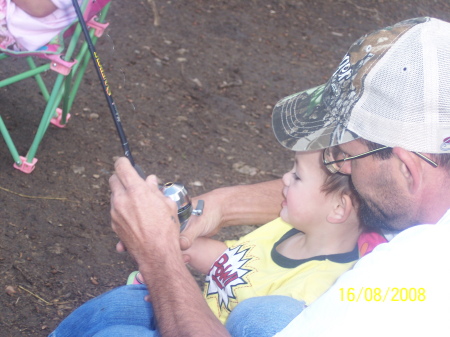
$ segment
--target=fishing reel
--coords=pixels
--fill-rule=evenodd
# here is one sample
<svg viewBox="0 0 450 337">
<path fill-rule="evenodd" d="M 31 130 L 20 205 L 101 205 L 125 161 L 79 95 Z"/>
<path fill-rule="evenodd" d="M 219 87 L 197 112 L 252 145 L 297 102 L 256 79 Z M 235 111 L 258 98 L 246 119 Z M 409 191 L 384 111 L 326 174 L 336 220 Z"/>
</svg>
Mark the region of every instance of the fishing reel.
<svg viewBox="0 0 450 337">
<path fill-rule="evenodd" d="M 190 199 L 184 185 L 178 183 L 168 182 L 164 184 L 159 186 L 164 195 L 172 200 L 176 203 L 178 212 L 178 217 L 180 224 L 180 231 L 182 231 L 186 226 L 188 222 L 191 215 L 201 216 L 203 212 L 204 202 L 203 200 L 199 200 L 197 205 L 194 210 Z"/>
</svg>

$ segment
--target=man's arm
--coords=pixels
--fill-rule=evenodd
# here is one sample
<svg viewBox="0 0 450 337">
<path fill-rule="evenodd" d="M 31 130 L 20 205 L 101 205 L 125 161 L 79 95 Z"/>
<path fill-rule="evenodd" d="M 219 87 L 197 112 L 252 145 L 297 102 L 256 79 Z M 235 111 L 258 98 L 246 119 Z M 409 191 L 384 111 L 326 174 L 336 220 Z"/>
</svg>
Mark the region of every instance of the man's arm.
<svg viewBox="0 0 450 337">
<path fill-rule="evenodd" d="M 110 178 L 111 196 L 111 215 L 112 227 L 119 237 L 129 252 L 137 262 L 148 287 L 160 331 L 163 336 L 230 336 L 225 328 L 214 315 L 207 305 L 196 282 L 185 265 L 179 243 L 179 225 L 175 203 L 164 196 L 158 189 L 156 176 L 149 176 L 146 181 L 142 180 L 126 158 L 120 158 L 115 165 L 116 173 Z"/>
<path fill-rule="evenodd" d="M 227 331 L 208 306 L 197 284 L 185 265 L 179 250 L 170 252 L 166 248 L 165 252 L 161 249 L 159 256 L 153 256 L 154 262 L 144 265 L 140 264 L 139 269 L 145 280 L 151 295 L 151 301 L 158 324 L 158 328 L 162 336 L 229 336 Z"/>
<path fill-rule="evenodd" d="M 184 231 L 181 233 L 180 242 L 182 249 L 187 249 L 197 237 L 207 236 L 208 237 L 214 235 L 223 227 L 238 225 L 257 225 L 266 223 L 278 217 L 281 209 L 283 182 L 280 179 L 251 185 L 242 185 L 220 188 L 191 199 L 195 206 L 198 199 L 205 200 L 204 213 L 200 216 L 192 216 Z"/>
</svg>

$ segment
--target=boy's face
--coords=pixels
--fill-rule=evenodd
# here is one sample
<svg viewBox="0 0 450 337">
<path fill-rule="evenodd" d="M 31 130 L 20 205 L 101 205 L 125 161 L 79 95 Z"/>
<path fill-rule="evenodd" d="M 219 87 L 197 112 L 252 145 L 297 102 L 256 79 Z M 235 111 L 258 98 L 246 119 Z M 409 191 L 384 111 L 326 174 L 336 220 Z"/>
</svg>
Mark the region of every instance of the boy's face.
<svg viewBox="0 0 450 337">
<path fill-rule="evenodd" d="M 326 176 L 322 167 L 322 151 L 315 151 L 313 152 L 296 152 L 295 159 L 295 164 L 292 170 L 286 173 L 283 177 L 283 181 L 284 185 L 283 192 L 285 199 L 282 203 L 282 208 L 280 215 L 283 220 L 300 230 L 306 232 L 309 226 L 313 226 L 325 221 L 331 206 L 331 201 L 333 193 L 326 195 L 320 190 L 323 184 Z"/>
</svg>

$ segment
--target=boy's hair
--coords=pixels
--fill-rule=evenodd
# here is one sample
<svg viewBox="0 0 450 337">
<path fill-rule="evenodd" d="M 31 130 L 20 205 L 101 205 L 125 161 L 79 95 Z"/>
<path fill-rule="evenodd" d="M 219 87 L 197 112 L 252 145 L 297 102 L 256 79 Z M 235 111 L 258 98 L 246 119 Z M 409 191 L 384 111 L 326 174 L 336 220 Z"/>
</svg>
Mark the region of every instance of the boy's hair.
<svg viewBox="0 0 450 337">
<path fill-rule="evenodd" d="M 357 209 L 360 202 L 359 196 L 354 187 L 351 181 L 350 176 L 338 173 L 332 174 L 325 168 L 323 168 L 325 175 L 325 179 L 323 184 L 320 190 L 326 194 L 335 193 L 340 193 L 340 195 L 346 194 L 350 197 L 355 208 Z"/>
<path fill-rule="evenodd" d="M 361 220 L 359 213 L 360 197 L 353 185 L 349 175 L 345 175 L 338 173 L 333 174 L 329 172 L 327 168 L 322 165 L 321 166 L 325 176 L 324 182 L 320 190 L 327 195 L 331 193 L 339 193 L 339 195 L 348 195 L 351 199 L 353 205 L 360 221 L 360 226 L 364 228 L 364 224 Z"/>
</svg>

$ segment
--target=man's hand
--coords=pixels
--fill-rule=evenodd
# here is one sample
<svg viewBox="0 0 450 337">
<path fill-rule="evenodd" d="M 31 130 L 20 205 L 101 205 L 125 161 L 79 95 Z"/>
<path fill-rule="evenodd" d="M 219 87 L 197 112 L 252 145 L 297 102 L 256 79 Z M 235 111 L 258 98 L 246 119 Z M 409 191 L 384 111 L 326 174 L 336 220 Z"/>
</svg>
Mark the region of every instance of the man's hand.
<svg viewBox="0 0 450 337">
<path fill-rule="evenodd" d="M 163 195 L 159 189 L 156 176 L 151 175 L 144 181 L 131 165 L 127 158 L 119 158 L 115 164 L 115 174 L 109 179 L 111 190 L 111 215 L 112 227 L 121 240 L 116 247 L 118 251 L 124 251 L 126 246 L 129 253 L 134 257 L 138 264 L 144 263 L 144 259 L 149 256 L 149 251 L 154 250 L 159 245 L 177 245 L 178 249 L 179 225 L 175 203 Z"/>
</svg>

